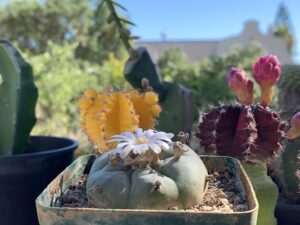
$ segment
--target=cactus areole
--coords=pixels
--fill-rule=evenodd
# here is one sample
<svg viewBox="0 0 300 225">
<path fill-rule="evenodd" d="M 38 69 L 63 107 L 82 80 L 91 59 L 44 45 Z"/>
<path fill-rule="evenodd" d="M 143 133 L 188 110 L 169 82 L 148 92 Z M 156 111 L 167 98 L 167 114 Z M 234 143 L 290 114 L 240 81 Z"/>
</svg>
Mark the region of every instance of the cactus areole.
<svg viewBox="0 0 300 225">
<path fill-rule="evenodd" d="M 235 92 L 240 103 L 236 104 L 213 107 L 209 113 L 203 115 L 198 126 L 197 136 L 205 150 L 210 153 L 235 157 L 240 159 L 257 163 L 266 163 L 280 153 L 282 146 L 281 142 L 285 137 L 291 139 L 299 136 L 300 127 L 296 122 L 297 114 L 292 121 L 292 128 L 287 136 L 284 134 L 285 123 L 281 121 L 277 112 L 273 111 L 267 106 L 271 103 L 273 94 L 273 86 L 279 81 L 280 75 L 280 63 L 275 55 L 267 55 L 259 59 L 253 66 L 253 73 L 255 81 L 260 85 L 261 91 L 261 99 L 259 104 L 252 103 L 253 99 L 253 84 L 244 70 L 234 67 L 229 71 L 227 79 L 229 88 Z"/>
<path fill-rule="evenodd" d="M 187 146 L 179 142 L 173 143 L 170 139 L 173 135 L 162 132 L 158 132 L 151 130 L 142 131 L 139 127 L 135 133 L 126 132 L 120 135 L 116 135 L 112 137 L 112 141 L 118 143 L 115 149 L 102 155 L 96 159 L 90 171 L 90 175 L 87 182 L 87 195 L 89 203 L 95 207 L 104 208 L 123 208 L 146 209 L 167 209 L 175 206 L 182 209 L 187 208 L 200 203 L 203 197 L 206 187 L 206 182 L 207 170 L 203 163 L 197 154 Z"/>
</svg>

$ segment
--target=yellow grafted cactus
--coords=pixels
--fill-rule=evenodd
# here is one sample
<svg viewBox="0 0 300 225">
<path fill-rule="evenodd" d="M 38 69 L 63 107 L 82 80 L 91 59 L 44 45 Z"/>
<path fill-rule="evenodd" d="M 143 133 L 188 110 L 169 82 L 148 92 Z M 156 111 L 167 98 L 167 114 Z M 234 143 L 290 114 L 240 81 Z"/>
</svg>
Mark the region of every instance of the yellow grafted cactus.
<svg viewBox="0 0 300 225">
<path fill-rule="evenodd" d="M 143 94 L 141 94 L 137 91 L 133 91 L 131 92 L 130 93 L 132 102 L 136 113 L 139 117 L 139 127 L 145 130 L 153 128 L 155 124 L 155 119 L 153 118 L 160 115 L 161 109 L 159 105 L 158 104 L 158 95 L 153 92 L 147 92 Z"/>
<path fill-rule="evenodd" d="M 81 123 L 80 126 L 87 135 L 89 139 L 93 144 L 97 145 L 100 151 L 103 152 L 115 147 L 113 144 L 108 142 L 112 135 L 120 134 L 127 131 L 132 132 L 137 128 L 149 129 L 154 127 L 155 123 L 154 117 L 159 116 L 161 109 L 158 103 L 158 96 L 153 92 L 140 93 L 137 91 L 118 91 L 103 93 L 97 93 L 93 90 L 87 90 L 81 98 L 78 103 L 80 110 Z"/>
</svg>

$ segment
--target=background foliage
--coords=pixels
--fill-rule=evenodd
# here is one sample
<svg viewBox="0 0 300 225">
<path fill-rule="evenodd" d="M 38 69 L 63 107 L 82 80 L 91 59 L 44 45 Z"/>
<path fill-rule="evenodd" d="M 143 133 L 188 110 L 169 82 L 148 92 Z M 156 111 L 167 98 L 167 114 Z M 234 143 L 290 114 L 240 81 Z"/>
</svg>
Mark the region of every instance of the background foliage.
<svg viewBox="0 0 300 225">
<path fill-rule="evenodd" d="M 128 56 L 120 40 L 118 30 L 122 29 L 114 23 L 109 23 L 110 13 L 106 4 L 102 5 L 102 0 L 46 0 L 42 1 L 36 0 L 17 0 L 0 6 L 0 37 L 14 42 L 24 54 L 25 58 L 33 65 L 36 83 L 39 88 L 39 97 L 37 110 L 38 122 L 34 129 L 33 134 L 55 135 L 65 135 L 76 138 L 85 146 L 84 137 L 79 128 L 79 115 L 76 103 L 78 98 L 86 88 L 94 88 L 99 91 L 113 87 L 129 87 L 123 76 L 123 65 Z M 197 104 L 203 111 L 208 104 L 215 104 L 221 101 L 232 101 L 236 98 L 227 87 L 225 76 L 230 66 L 238 66 L 244 68 L 250 76 L 252 64 L 257 58 L 263 54 L 263 50 L 259 45 L 254 43 L 245 48 L 236 47 L 227 55 L 207 58 L 195 63 L 190 63 L 184 53 L 178 48 L 173 48 L 166 51 L 161 55 L 157 63 L 164 80 L 176 82 L 192 89 L 196 97 Z M 283 37 L 287 32 L 281 32 L 279 28 L 283 23 L 286 28 L 287 22 L 277 22 L 278 28 L 276 32 L 283 33 Z M 126 29 L 130 27 L 130 22 L 125 24 Z"/>
<path fill-rule="evenodd" d="M 192 89 L 196 97 L 197 104 L 201 109 L 205 109 L 208 104 L 216 104 L 220 101 L 233 101 L 235 98 L 234 94 L 229 90 L 226 81 L 227 71 L 233 66 L 237 66 L 242 68 L 247 72 L 250 77 L 252 77 L 252 65 L 264 52 L 261 46 L 255 43 L 253 43 L 244 48 L 237 47 L 232 49 L 230 53 L 226 55 L 206 58 L 198 62 L 191 64 L 187 62 L 187 59 L 183 52 L 178 48 L 168 49 L 161 55 L 158 61 L 158 66 L 160 69 L 161 75 L 166 79 L 170 81 L 174 81 Z M 255 86 L 255 96 L 258 97 L 258 88 Z"/>
</svg>

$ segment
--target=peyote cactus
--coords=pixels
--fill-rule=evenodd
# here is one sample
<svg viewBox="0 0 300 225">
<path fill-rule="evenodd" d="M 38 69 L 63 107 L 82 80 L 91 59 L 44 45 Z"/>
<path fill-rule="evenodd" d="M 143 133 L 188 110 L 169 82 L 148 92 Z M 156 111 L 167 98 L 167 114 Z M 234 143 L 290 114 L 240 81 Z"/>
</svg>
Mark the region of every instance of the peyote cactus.
<svg viewBox="0 0 300 225">
<path fill-rule="evenodd" d="M 114 145 L 108 142 L 112 135 L 115 135 L 127 131 L 133 131 L 138 127 L 145 129 L 153 128 L 155 124 L 155 117 L 159 115 L 161 110 L 158 104 L 158 95 L 151 91 L 147 91 L 143 93 L 139 93 L 138 91 L 109 91 L 101 93 L 97 93 L 93 90 L 87 90 L 83 96 L 79 100 L 79 104 L 81 119 L 81 127 L 88 136 L 91 142 L 96 145 L 101 152 L 111 149 Z"/>
<path fill-rule="evenodd" d="M 35 111 L 35 107 L 37 100 L 38 93 L 33 78 L 32 67 L 28 64 L 11 44 L 5 41 L 0 41 L 0 79 L 0 102 L 1 106 L 0 107 L 0 155 L 5 154 L 15 154 L 22 153 L 27 149 L 29 142 L 29 138 L 30 132 L 36 122 Z"/>
<path fill-rule="evenodd" d="M 230 88 L 235 91 L 241 104 L 229 105 L 223 105 L 214 108 L 208 113 L 204 115 L 199 125 L 199 129 L 197 136 L 207 152 L 214 153 L 220 155 L 232 156 L 254 162 L 267 162 L 274 158 L 279 153 L 282 148 L 281 142 L 284 136 L 284 131 L 285 123 L 281 122 L 279 115 L 266 106 L 271 103 L 273 92 L 273 87 L 279 79 L 280 73 L 280 63 L 275 56 L 270 55 L 262 57 L 253 65 L 254 77 L 261 88 L 261 100 L 260 104 L 253 104 L 253 83 L 248 77 L 244 70 L 234 67 L 229 71 L 227 81 Z"/>
<path fill-rule="evenodd" d="M 167 209 L 175 206 L 181 209 L 190 207 L 200 202 L 206 189 L 206 181 L 207 171 L 203 163 L 197 154 L 187 146 L 179 142 L 173 143 L 170 138 L 174 135 L 162 132 L 158 132 L 151 130 L 142 131 L 139 127 L 135 133 L 126 132 L 120 135 L 116 135 L 112 137 L 112 142 L 119 142 L 114 150 L 106 153 L 96 159 L 90 171 L 90 175 L 87 182 L 87 195 L 89 203 L 95 207 L 104 208 L 123 208 L 146 209 Z"/>
</svg>

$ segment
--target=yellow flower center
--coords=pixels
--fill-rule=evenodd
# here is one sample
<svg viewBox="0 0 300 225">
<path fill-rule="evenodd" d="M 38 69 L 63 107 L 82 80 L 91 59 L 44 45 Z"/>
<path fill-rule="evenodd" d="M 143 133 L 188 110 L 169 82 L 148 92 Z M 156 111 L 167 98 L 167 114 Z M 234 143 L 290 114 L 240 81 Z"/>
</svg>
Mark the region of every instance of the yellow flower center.
<svg viewBox="0 0 300 225">
<path fill-rule="evenodd" d="M 136 139 L 135 142 L 137 144 L 144 144 L 149 143 L 149 139 L 146 137 L 142 136 L 142 137 Z"/>
</svg>

